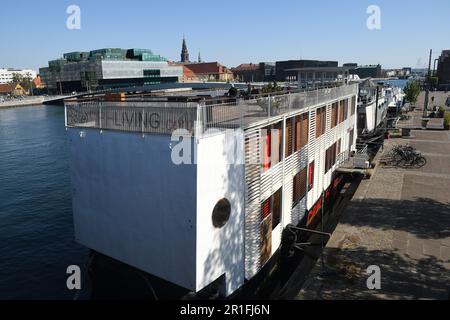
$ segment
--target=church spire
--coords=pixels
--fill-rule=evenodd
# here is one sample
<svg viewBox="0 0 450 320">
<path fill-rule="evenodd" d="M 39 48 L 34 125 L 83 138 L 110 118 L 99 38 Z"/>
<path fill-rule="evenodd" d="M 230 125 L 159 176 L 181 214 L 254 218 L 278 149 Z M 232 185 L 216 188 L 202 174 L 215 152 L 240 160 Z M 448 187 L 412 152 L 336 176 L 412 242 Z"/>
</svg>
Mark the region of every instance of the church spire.
<svg viewBox="0 0 450 320">
<path fill-rule="evenodd" d="M 199 50 L 198 57 L 198 63 L 202 63 L 201 54 Z"/>
<path fill-rule="evenodd" d="M 189 59 L 189 54 L 185 38 L 183 35 L 182 51 L 181 52 L 181 62 L 185 63 L 190 62 Z"/>
</svg>

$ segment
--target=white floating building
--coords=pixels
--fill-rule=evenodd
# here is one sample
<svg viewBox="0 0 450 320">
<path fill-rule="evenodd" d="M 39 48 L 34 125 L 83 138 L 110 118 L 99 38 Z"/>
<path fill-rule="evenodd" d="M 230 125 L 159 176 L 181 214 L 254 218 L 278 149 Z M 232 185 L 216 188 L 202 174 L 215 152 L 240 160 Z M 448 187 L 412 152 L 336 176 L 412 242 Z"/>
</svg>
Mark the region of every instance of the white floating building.
<svg viewBox="0 0 450 320">
<path fill-rule="evenodd" d="M 66 101 L 66 125 L 68 133 L 76 240 L 91 249 L 197 293 L 220 278 L 224 279 L 223 294 L 229 296 L 260 271 L 279 249 L 283 229 L 290 224 L 313 226 L 320 214 L 323 194 L 327 198 L 338 181 L 336 170 L 356 149 L 357 122 L 356 115 L 358 85 L 342 81 L 329 87 L 239 99 L 194 97 L 157 97 L 121 96 L 117 99 Z"/>
</svg>

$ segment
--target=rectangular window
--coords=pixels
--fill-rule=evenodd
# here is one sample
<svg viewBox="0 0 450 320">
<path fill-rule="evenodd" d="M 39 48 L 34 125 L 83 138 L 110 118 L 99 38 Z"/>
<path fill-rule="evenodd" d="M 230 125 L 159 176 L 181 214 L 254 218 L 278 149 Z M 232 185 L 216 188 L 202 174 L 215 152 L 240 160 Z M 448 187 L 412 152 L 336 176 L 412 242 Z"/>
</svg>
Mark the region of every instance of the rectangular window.
<svg viewBox="0 0 450 320">
<path fill-rule="evenodd" d="M 311 191 L 313 189 L 314 185 L 314 175 L 315 163 L 313 160 L 313 162 L 309 164 L 308 181 L 308 190 Z"/>
<path fill-rule="evenodd" d="M 161 74 L 160 73 L 161 70 L 159 69 L 144 69 L 143 71 L 144 77 L 160 77 Z"/>
<path fill-rule="evenodd" d="M 271 224 L 273 230 L 279 225 L 281 220 L 282 206 L 282 187 L 279 190 L 266 200 L 262 203 L 261 210 L 261 219 L 263 220 L 268 219 L 272 220 Z"/>
<path fill-rule="evenodd" d="M 301 150 L 301 125 L 302 125 L 300 116 L 296 116 L 295 119 L 295 150 L 296 152 Z"/>
<path fill-rule="evenodd" d="M 338 115 L 339 105 L 337 101 L 335 104 L 334 102 L 332 106 L 331 121 L 331 128 L 333 128 L 337 126 L 338 122 Z"/>
<path fill-rule="evenodd" d="M 285 148 L 286 154 L 285 156 L 286 158 L 293 154 L 293 149 L 293 130 L 294 118 L 290 118 L 286 120 L 286 144 Z"/>
<path fill-rule="evenodd" d="M 273 218 L 272 227 L 274 229 L 280 224 L 282 209 L 282 189 L 279 189 L 273 196 L 272 198 L 273 206 L 272 210 L 273 214 Z"/>
<path fill-rule="evenodd" d="M 271 131 L 271 145 L 272 149 L 271 154 L 272 154 L 271 161 L 271 166 L 274 166 L 279 163 L 282 159 L 281 160 L 282 152 L 282 124 L 281 122 L 272 126 Z"/>
<path fill-rule="evenodd" d="M 353 128 L 351 132 L 350 131 L 349 146 L 349 153 L 352 149 L 352 148 L 354 141 L 354 135 L 355 131 Z"/>
<path fill-rule="evenodd" d="M 271 135 L 270 128 L 266 128 L 261 130 L 262 140 L 261 147 L 262 145 L 262 162 L 263 170 L 266 171 L 270 169 L 271 165 L 271 160 L 270 162 L 271 156 L 271 149 L 272 151 L 271 144 Z"/>
<path fill-rule="evenodd" d="M 266 171 L 281 161 L 282 149 L 282 122 L 280 122 L 271 126 L 261 129 L 261 138 L 262 140 L 261 144 L 262 152 L 261 150 L 262 159 L 262 163 L 263 171 Z"/>
<path fill-rule="evenodd" d="M 326 107 L 323 107 L 316 110 L 316 138 L 318 138 L 324 134 L 326 130 Z"/>
<path fill-rule="evenodd" d="M 309 139 L 309 115 L 306 113 L 301 116 L 302 117 L 301 132 L 301 148 L 305 147 L 308 145 Z"/>
<path fill-rule="evenodd" d="M 309 139 L 309 117 L 307 113 L 301 115 L 296 117 L 295 124 L 295 152 L 299 151 L 306 146 L 307 146 Z"/>
<path fill-rule="evenodd" d="M 337 157 L 337 147 L 338 143 L 334 143 L 331 147 L 326 150 L 325 155 L 325 174 L 335 165 Z"/>
<path fill-rule="evenodd" d="M 265 264 L 270 258 L 272 255 L 272 220 L 269 216 L 268 218 L 264 219 L 262 223 L 261 224 L 261 241 L 262 239 L 261 248 L 261 264 Z"/>
<path fill-rule="evenodd" d="M 352 117 L 356 112 L 356 96 L 353 96 L 352 98 L 351 113 Z"/>
<path fill-rule="evenodd" d="M 349 112 L 348 108 L 349 106 L 348 102 L 348 99 L 345 99 L 344 102 L 344 121 L 348 119 L 348 110 Z"/>
<path fill-rule="evenodd" d="M 322 129 L 321 122 L 322 119 L 321 114 L 322 110 L 321 108 L 316 110 L 316 138 L 319 138 L 321 135 L 321 127 Z"/>
<path fill-rule="evenodd" d="M 342 100 L 341 102 L 340 100 L 339 113 L 339 123 L 342 123 L 344 121 L 345 109 L 344 104 L 344 100 Z"/>
<path fill-rule="evenodd" d="M 267 218 L 271 213 L 271 198 L 268 198 L 267 200 L 263 202 L 262 207 L 262 212 L 261 210 L 262 218 L 263 220 Z"/>
<path fill-rule="evenodd" d="M 325 134 L 326 130 L 326 107 L 323 107 L 322 114 L 322 134 Z"/>
<path fill-rule="evenodd" d="M 307 184 L 307 169 L 305 168 L 294 177 L 293 182 L 293 207 L 294 207 L 306 196 Z"/>
</svg>

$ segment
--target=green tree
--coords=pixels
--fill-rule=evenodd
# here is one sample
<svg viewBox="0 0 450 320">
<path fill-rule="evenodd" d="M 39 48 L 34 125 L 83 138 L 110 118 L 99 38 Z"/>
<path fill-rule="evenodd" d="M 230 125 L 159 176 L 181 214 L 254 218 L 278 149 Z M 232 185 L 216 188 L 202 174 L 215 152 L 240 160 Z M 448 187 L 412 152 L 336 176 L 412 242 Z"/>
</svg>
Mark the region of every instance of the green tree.
<svg viewBox="0 0 450 320">
<path fill-rule="evenodd" d="M 438 84 L 438 78 L 436 77 L 427 77 L 427 81 L 430 86 L 432 87 L 436 87 Z"/>
<path fill-rule="evenodd" d="M 262 93 L 270 93 L 279 92 L 283 90 L 280 86 L 278 86 L 277 82 L 274 81 L 273 83 L 270 83 L 266 85 L 262 88 Z"/>
<path fill-rule="evenodd" d="M 407 101 L 413 104 L 415 104 L 417 101 L 420 94 L 420 88 L 419 84 L 415 81 L 411 81 L 410 83 L 409 81 L 404 90 L 406 97 Z"/>
<path fill-rule="evenodd" d="M 18 73 L 13 73 L 13 78 L 11 82 L 11 84 L 15 86 L 15 85 L 19 84 L 20 85 L 25 89 L 23 90 L 29 91 L 33 89 L 34 87 L 33 79 L 30 73 L 25 74 L 27 75 L 22 75 Z"/>
</svg>

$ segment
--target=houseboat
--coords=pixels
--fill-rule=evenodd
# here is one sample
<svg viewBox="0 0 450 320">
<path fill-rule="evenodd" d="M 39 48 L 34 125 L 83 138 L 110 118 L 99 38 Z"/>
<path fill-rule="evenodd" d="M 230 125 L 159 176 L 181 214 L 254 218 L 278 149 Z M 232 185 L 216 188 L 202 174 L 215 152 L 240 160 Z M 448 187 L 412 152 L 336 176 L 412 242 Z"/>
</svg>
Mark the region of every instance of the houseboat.
<svg viewBox="0 0 450 320">
<path fill-rule="evenodd" d="M 73 211 L 76 240 L 88 248 L 195 293 L 222 279 L 221 295 L 228 297 L 258 274 L 279 250 L 284 229 L 292 225 L 314 226 L 320 216 L 324 195 L 338 183 L 337 169 L 356 149 L 358 84 L 348 84 L 341 76 L 340 81 L 301 90 L 238 98 L 199 95 L 159 96 L 122 95 L 66 100 L 65 109 L 71 179 L 73 187 Z"/>
<path fill-rule="evenodd" d="M 358 119 L 357 123 L 358 133 L 361 136 L 373 134 L 376 129 L 381 125 L 386 117 L 388 106 L 385 95 L 385 88 L 382 84 L 374 83 L 371 79 L 367 79 L 360 83 L 359 87 L 358 108 L 357 106 Z"/>
</svg>

